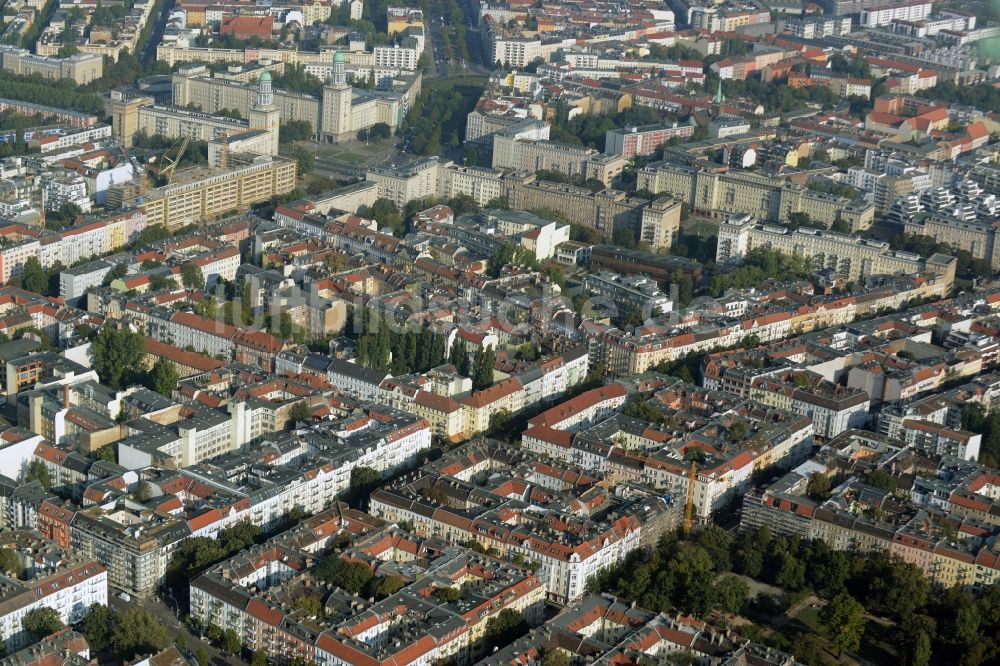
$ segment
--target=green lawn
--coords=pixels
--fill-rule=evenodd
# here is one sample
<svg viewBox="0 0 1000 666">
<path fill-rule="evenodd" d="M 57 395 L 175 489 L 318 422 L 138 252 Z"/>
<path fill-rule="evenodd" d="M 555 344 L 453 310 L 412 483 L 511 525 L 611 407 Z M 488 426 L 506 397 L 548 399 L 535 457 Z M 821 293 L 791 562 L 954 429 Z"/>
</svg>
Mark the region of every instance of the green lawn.
<svg viewBox="0 0 1000 666">
<path fill-rule="evenodd" d="M 794 618 L 814 632 L 820 632 L 818 621 L 819 609 L 807 606 L 797 614 Z"/>
</svg>

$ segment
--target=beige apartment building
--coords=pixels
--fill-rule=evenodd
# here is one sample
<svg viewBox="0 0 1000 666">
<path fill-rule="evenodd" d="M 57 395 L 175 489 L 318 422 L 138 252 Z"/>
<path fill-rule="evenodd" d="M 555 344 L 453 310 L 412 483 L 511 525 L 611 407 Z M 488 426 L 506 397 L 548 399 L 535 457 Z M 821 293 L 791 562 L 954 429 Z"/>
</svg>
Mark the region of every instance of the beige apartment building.
<svg viewBox="0 0 1000 666">
<path fill-rule="evenodd" d="M 812 220 L 829 226 L 839 220 L 845 221 L 854 232 L 869 229 L 874 220 L 875 208 L 872 204 L 814 191 L 790 183 L 781 178 L 773 178 L 754 173 L 702 169 L 681 165 L 658 163 L 639 170 L 637 177 L 637 189 L 647 189 L 651 192 L 669 194 L 688 204 L 692 210 L 720 217 L 747 214 L 759 219 L 786 222 L 792 213 L 807 213 Z"/>
<path fill-rule="evenodd" d="M 35 55 L 24 49 L 6 45 L 0 45 L 0 66 L 3 70 L 19 75 L 36 75 L 55 80 L 66 78 L 71 79 L 81 86 L 103 77 L 103 57 L 95 54 L 78 54 L 64 58 L 50 57 Z"/>
<path fill-rule="evenodd" d="M 587 162 L 598 155 L 596 149 L 545 140 L 533 141 L 518 139 L 510 132 L 504 131 L 496 134 L 493 143 L 492 168 L 497 169 L 510 169 L 534 172 L 541 170 L 557 171 L 570 176 L 584 175 Z"/>
<path fill-rule="evenodd" d="M 526 176 L 518 180 L 512 179 L 508 195 L 510 206 L 519 210 L 552 209 L 564 215 L 568 221 L 597 229 L 609 236 L 618 228 L 628 228 L 634 231 L 640 239 L 648 238 L 651 245 L 658 248 L 669 248 L 676 238 L 679 229 L 681 201 L 680 197 L 664 197 L 651 203 L 644 199 L 629 196 L 624 192 L 610 189 L 592 193 L 589 189 L 544 181 L 536 181 L 533 176 Z"/>
<path fill-rule="evenodd" d="M 409 106 L 420 91 L 420 74 L 406 80 L 406 91 L 388 90 L 365 90 L 353 88 L 346 80 L 344 53 L 339 51 L 334 54 L 332 79 L 324 88 L 322 98 L 284 90 L 273 91 L 273 103 L 279 114 L 280 122 L 306 121 L 323 141 L 334 143 L 352 139 L 362 130 L 383 122 L 394 131 L 401 123 Z M 199 65 L 181 68 L 172 78 L 173 105 L 179 107 L 193 105 L 206 113 L 215 113 L 224 109 L 234 109 L 247 118 L 257 102 L 258 85 L 211 75 L 207 67 Z"/>
<path fill-rule="evenodd" d="M 280 113 L 274 103 L 274 97 L 271 87 L 271 74 L 265 71 L 260 73 L 255 100 L 245 114 L 246 120 L 217 116 L 184 108 L 154 104 L 152 98 L 142 96 L 131 98 L 117 91 L 111 93 L 110 110 L 114 138 L 124 146 L 131 147 L 137 132 L 141 131 L 148 135 L 159 135 L 169 139 L 187 137 L 192 140 L 210 142 L 224 136 L 246 135 L 250 131 L 256 131 L 255 137 L 263 132 L 263 138 L 248 144 L 244 136 L 242 149 L 233 146 L 233 152 L 251 152 L 268 155 L 278 155 Z"/>
<path fill-rule="evenodd" d="M 976 259 L 986 259 L 994 269 L 1000 268 L 1000 245 L 996 241 L 996 224 L 987 222 L 967 222 L 939 215 L 930 215 L 905 222 L 903 226 L 904 233 L 912 235 L 928 236 L 940 243 L 947 244 L 956 250 L 966 250 Z"/>
<path fill-rule="evenodd" d="M 797 230 L 759 223 L 751 214 L 727 219 L 719 228 L 716 262 L 720 265 L 735 264 L 757 247 L 766 247 L 788 254 L 812 259 L 814 268 L 832 268 L 846 281 L 855 281 L 865 276 L 926 273 L 947 275 L 954 279 L 956 260 L 952 256 L 935 254 L 926 259 L 914 253 L 895 251 L 886 242 L 827 231 L 805 228 Z"/>
<path fill-rule="evenodd" d="M 174 183 L 145 192 L 142 204 L 147 214 L 147 225 L 160 224 L 171 230 L 188 224 L 200 224 L 232 212 L 246 210 L 252 205 L 295 190 L 297 161 L 275 156 L 246 156 L 234 155 L 229 158 L 234 167 L 217 173 L 200 167 L 177 172 Z"/>
<path fill-rule="evenodd" d="M 365 180 L 379 184 L 379 198 L 389 198 L 401 209 L 410 201 L 438 195 L 439 157 L 428 157 L 400 167 L 369 167 Z"/>
<path fill-rule="evenodd" d="M 486 205 L 490 200 L 506 196 L 509 189 L 509 180 L 502 171 L 487 168 L 458 166 L 450 163 L 440 165 L 438 169 L 437 197 L 444 199 L 449 199 L 456 196 L 463 195 L 471 196 L 481 206 Z"/>
<path fill-rule="evenodd" d="M 243 117 L 247 117 L 257 98 L 257 85 L 222 78 L 212 77 L 207 67 L 203 66 L 183 67 L 172 76 L 172 99 L 174 107 L 194 106 L 209 114 L 225 109 L 237 110 Z M 316 98 L 303 94 L 279 90 L 274 93 L 274 103 L 280 113 L 280 122 L 301 121 L 309 122 L 315 132 L 319 126 L 321 101 Z"/>
</svg>

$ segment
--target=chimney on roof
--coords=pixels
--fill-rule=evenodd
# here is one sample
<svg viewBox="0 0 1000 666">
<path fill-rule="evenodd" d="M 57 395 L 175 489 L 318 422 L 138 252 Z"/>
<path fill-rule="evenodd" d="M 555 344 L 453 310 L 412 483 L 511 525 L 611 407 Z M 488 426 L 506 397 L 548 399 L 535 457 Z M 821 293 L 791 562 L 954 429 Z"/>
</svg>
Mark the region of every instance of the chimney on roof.
<svg viewBox="0 0 1000 666">
<path fill-rule="evenodd" d="M 63 386 L 63 399 L 62 401 L 64 410 L 70 408 L 70 398 L 69 393 L 70 389 L 68 384 Z"/>
</svg>

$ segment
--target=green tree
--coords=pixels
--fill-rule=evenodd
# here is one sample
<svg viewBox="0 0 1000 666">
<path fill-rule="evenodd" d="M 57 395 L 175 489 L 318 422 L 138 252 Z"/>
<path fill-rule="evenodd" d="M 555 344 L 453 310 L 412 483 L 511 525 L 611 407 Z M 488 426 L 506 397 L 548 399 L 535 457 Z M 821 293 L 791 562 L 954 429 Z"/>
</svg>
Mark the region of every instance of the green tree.
<svg viewBox="0 0 1000 666">
<path fill-rule="evenodd" d="M 403 580 L 397 576 L 389 575 L 387 576 L 380 576 L 372 581 L 371 588 L 371 596 L 378 600 L 388 597 L 400 590 L 405 584 Z"/>
<path fill-rule="evenodd" d="M 906 666 L 929 666 L 931 659 L 931 641 L 929 635 L 924 631 L 919 631 L 912 641 L 902 644 L 904 662 Z"/>
<path fill-rule="evenodd" d="M 153 486 L 147 481 L 143 480 L 139 484 L 133 497 L 136 502 L 143 503 L 148 502 L 153 496 Z"/>
<path fill-rule="evenodd" d="M 133 606 L 117 614 L 111 637 L 111 645 L 115 655 L 124 660 L 129 660 L 138 654 L 154 653 L 163 649 L 169 642 L 165 625 L 147 609 L 141 606 Z"/>
<path fill-rule="evenodd" d="M 749 596 L 749 586 L 745 581 L 735 576 L 726 576 L 719 581 L 715 587 L 715 595 L 718 605 L 727 612 L 737 614 L 741 613 L 746 603 Z"/>
<path fill-rule="evenodd" d="M 216 319 L 218 304 L 214 297 L 206 294 L 203 298 L 196 303 L 194 309 L 195 314 L 206 319 Z"/>
<path fill-rule="evenodd" d="M 731 567 L 730 553 L 732 548 L 732 538 L 730 532 L 718 526 L 712 525 L 698 531 L 695 538 L 695 543 L 706 550 L 714 563 L 717 571 L 728 571 Z"/>
<path fill-rule="evenodd" d="M 126 276 L 128 271 L 128 264 L 124 262 L 121 262 L 116 264 L 106 275 L 102 283 L 105 287 L 109 285 L 116 279 L 120 279 Z"/>
<path fill-rule="evenodd" d="M 464 214 L 477 212 L 479 209 L 476 199 L 469 195 L 465 194 L 461 194 L 448 200 L 447 204 L 452 210 L 456 218 Z"/>
<path fill-rule="evenodd" d="M 227 554 L 233 554 L 250 546 L 257 542 L 262 533 L 261 527 L 247 519 L 244 519 L 220 531 L 218 535 L 218 541 L 225 550 Z"/>
<path fill-rule="evenodd" d="M 137 369 L 141 368 L 145 353 L 144 336 L 127 328 L 116 328 L 110 325 L 104 325 L 94 340 L 90 350 L 93 366 L 103 383 L 115 389 L 123 389 L 132 380 Z"/>
<path fill-rule="evenodd" d="M 888 471 L 877 469 L 869 473 L 866 478 L 866 482 L 873 487 L 881 489 L 891 493 L 895 491 L 896 487 L 896 481 Z"/>
<path fill-rule="evenodd" d="M 382 122 L 380 122 L 373 125 L 368 131 L 368 136 L 369 140 L 378 142 L 386 140 L 391 137 L 391 129 L 389 125 Z"/>
<path fill-rule="evenodd" d="M 114 444 L 110 444 L 99 448 L 94 452 L 94 456 L 99 460 L 102 460 L 110 462 L 117 462 L 116 450 Z"/>
<path fill-rule="evenodd" d="M 51 480 L 48 468 L 42 460 L 34 459 L 28 463 L 23 474 L 23 483 L 29 483 L 36 480 L 40 482 L 43 488 L 47 490 L 51 488 Z"/>
<path fill-rule="evenodd" d="M 866 623 L 864 607 L 850 595 L 846 593 L 840 593 L 831 600 L 820 612 L 818 618 L 820 625 L 829 637 L 832 645 L 841 653 L 845 650 L 856 651 L 859 647 Z"/>
<path fill-rule="evenodd" d="M 668 590 L 672 592 L 674 604 L 685 612 L 700 616 L 706 615 L 714 605 L 714 588 L 712 584 L 714 576 L 714 564 L 708 552 L 702 547 L 686 542 L 678 545 L 673 557 L 668 566 L 669 585 Z M 661 605 L 661 610 L 665 610 Z"/>
<path fill-rule="evenodd" d="M 313 172 L 315 168 L 315 155 L 306 147 L 302 145 L 294 144 L 289 151 L 292 158 L 296 160 L 298 169 L 298 175 L 304 176 Z"/>
<path fill-rule="evenodd" d="M 312 415 L 312 410 L 308 403 L 304 400 L 301 400 L 294 405 L 289 412 L 289 419 L 292 423 L 299 421 L 307 421 L 311 419 Z"/>
<path fill-rule="evenodd" d="M 209 655 L 207 649 L 203 646 L 199 646 L 195 652 L 195 656 L 199 666 L 210 666 L 210 660 Z"/>
<path fill-rule="evenodd" d="M 570 659 L 566 652 L 556 647 L 547 647 L 544 652 L 541 662 L 541 666 L 570 666 Z"/>
<path fill-rule="evenodd" d="M 501 647 L 508 644 L 528 631 L 528 626 L 521 612 L 506 607 L 495 616 L 488 619 L 483 636 L 484 643 L 487 647 L 487 653 L 491 653 L 494 647 Z"/>
<path fill-rule="evenodd" d="M 203 274 L 200 268 L 191 261 L 182 265 L 181 270 L 181 278 L 183 286 L 190 289 L 204 289 L 206 282 Z"/>
<path fill-rule="evenodd" d="M 840 551 L 833 551 L 824 541 L 818 540 L 812 542 L 810 547 L 808 572 L 811 584 L 818 594 L 828 600 L 844 590 L 852 570 L 852 562 L 851 557 L 848 553 Z"/>
<path fill-rule="evenodd" d="M 21 283 L 23 288 L 34 293 L 43 294 L 47 292 L 48 288 L 48 275 L 42 267 L 37 257 L 31 256 L 25 262 L 21 271 Z"/>
<path fill-rule="evenodd" d="M 303 610 L 310 616 L 321 617 L 324 615 L 324 609 L 322 601 L 315 595 L 308 594 L 297 597 L 294 603 L 295 608 Z"/>
<path fill-rule="evenodd" d="M 817 472 L 812 475 L 807 485 L 807 495 L 812 499 L 818 501 L 824 501 L 830 498 L 832 486 L 829 476 L 825 473 Z"/>
<path fill-rule="evenodd" d="M 321 580 L 355 595 L 359 595 L 366 590 L 372 579 L 373 575 L 370 569 L 366 564 L 359 562 L 348 562 L 335 555 L 330 555 L 320 562 L 315 571 L 315 577 Z"/>
<path fill-rule="evenodd" d="M 474 392 L 492 386 L 493 380 L 493 373 L 495 366 L 495 353 L 492 346 L 487 346 L 485 349 L 479 348 L 476 353 L 473 363 L 472 372 L 472 383 Z"/>
<path fill-rule="evenodd" d="M 792 553 L 788 552 L 784 552 L 779 555 L 777 559 L 778 565 L 777 572 L 774 579 L 776 585 L 785 589 L 795 591 L 802 589 L 805 585 L 805 580 L 806 570 L 805 563 L 800 560 Z"/>
<path fill-rule="evenodd" d="M 148 245 L 171 237 L 170 232 L 161 224 L 153 224 L 145 227 L 139 234 L 132 246 L 135 248 L 140 248 Z"/>
<path fill-rule="evenodd" d="M 106 605 L 95 603 L 89 607 L 87 615 L 77 628 L 86 638 L 92 652 L 104 652 L 111 644 L 111 639 L 116 613 Z"/>
<path fill-rule="evenodd" d="M 13 549 L 4 547 L 0 549 L 0 572 L 13 577 L 19 577 L 22 570 L 19 559 Z"/>
<path fill-rule="evenodd" d="M 295 141 L 305 141 L 310 139 L 314 135 L 310 121 L 290 121 L 279 126 L 279 139 L 280 143 L 289 143 Z"/>
<path fill-rule="evenodd" d="M 250 666 L 268 666 L 268 660 L 267 653 L 262 650 L 258 650 L 253 653 L 250 663 Z"/>
<path fill-rule="evenodd" d="M 23 616 L 22 623 L 23 629 L 31 635 L 36 642 L 60 630 L 65 626 L 61 620 L 58 612 L 52 608 L 43 606 L 30 611 Z"/>
<path fill-rule="evenodd" d="M 373 468 L 364 466 L 353 467 L 351 473 L 349 493 L 355 504 L 362 505 L 367 504 L 368 497 L 373 490 L 381 483 L 382 479 L 381 473 L 377 470 Z"/>
<path fill-rule="evenodd" d="M 459 375 L 469 377 L 470 367 L 467 344 L 464 338 L 456 337 L 452 344 L 449 354 L 448 362 L 456 368 Z"/>
<path fill-rule="evenodd" d="M 242 645 L 242 642 L 238 633 L 232 629 L 226 629 L 221 639 L 221 648 L 228 654 L 233 655 L 237 655 L 241 649 Z"/>
<path fill-rule="evenodd" d="M 378 224 L 379 228 L 389 227 L 392 231 L 393 235 L 397 237 L 401 237 L 405 235 L 405 226 L 403 216 L 394 202 L 386 198 L 379 198 L 373 204 L 368 211 L 368 216 Z"/>
<path fill-rule="evenodd" d="M 162 356 L 155 363 L 149 373 L 147 380 L 147 388 L 167 397 L 171 396 L 173 391 L 176 387 L 180 377 L 175 364 Z"/>
<path fill-rule="evenodd" d="M 516 246 L 506 243 L 500 246 L 487 260 L 486 274 L 495 279 L 501 275 L 503 268 L 514 261 L 516 254 Z"/>
</svg>

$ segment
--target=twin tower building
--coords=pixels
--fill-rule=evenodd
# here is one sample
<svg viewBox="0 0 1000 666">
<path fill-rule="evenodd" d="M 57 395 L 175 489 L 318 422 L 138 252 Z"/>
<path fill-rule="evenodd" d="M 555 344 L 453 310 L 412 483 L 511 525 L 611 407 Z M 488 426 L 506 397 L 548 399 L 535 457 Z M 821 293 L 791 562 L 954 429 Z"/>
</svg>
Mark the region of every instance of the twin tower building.
<svg viewBox="0 0 1000 666">
<path fill-rule="evenodd" d="M 186 136 L 191 139 L 218 143 L 225 136 L 229 151 L 278 155 L 280 125 L 293 121 L 308 121 L 317 139 L 331 144 L 354 138 L 358 132 L 382 122 L 394 131 L 402 121 L 411 97 L 419 93 L 419 76 L 403 90 L 366 90 L 353 87 L 347 80 L 344 52 L 337 51 L 333 57 L 332 72 L 320 98 L 297 92 L 272 89 L 272 62 L 257 61 L 214 74 L 202 65 L 184 67 L 171 76 L 171 105 L 160 104 L 151 96 L 112 92 L 109 101 L 114 135 L 123 146 L 130 147 L 140 132 L 172 139 Z M 242 118 L 216 116 L 220 111 L 237 112 Z"/>
</svg>

